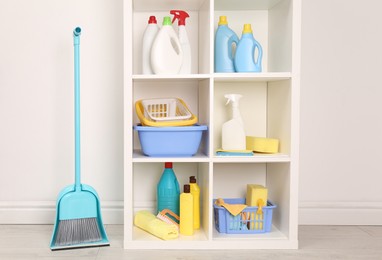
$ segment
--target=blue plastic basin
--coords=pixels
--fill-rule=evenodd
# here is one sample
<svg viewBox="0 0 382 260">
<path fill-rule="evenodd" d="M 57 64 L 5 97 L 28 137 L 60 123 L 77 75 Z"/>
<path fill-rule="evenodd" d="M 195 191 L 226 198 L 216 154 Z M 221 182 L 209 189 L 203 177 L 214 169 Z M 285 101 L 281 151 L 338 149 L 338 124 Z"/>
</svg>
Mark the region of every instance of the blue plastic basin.
<svg viewBox="0 0 382 260">
<path fill-rule="evenodd" d="M 206 125 L 183 126 L 169 127 L 162 127 L 140 126 L 134 126 L 134 128 L 138 133 L 139 138 L 141 145 L 143 154 L 152 157 L 190 157 L 196 154 L 200 145 L 202 137 L 202 133 L 208 129 Z"/>
</svg>

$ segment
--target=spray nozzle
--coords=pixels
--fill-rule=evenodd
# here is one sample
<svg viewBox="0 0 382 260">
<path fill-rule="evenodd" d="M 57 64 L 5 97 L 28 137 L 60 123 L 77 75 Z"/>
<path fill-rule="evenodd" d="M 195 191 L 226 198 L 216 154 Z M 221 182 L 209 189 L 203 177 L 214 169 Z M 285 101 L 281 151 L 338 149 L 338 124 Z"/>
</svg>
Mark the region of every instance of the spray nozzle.
<svg viewBox="0 0 382 260">
<path fill-rule="evenodd" d="M 185 22 L 187 17 L 188 19 L 189 15 L 187 12 L 180 10 L 172 10 L 171 9 L 170 14 L 174 15 L 172 22 L 173 24 L 175 20 L 178 19 L 178 26 L 187 24 Z"/>
<path fill-rule="evenodd" d="M 232 103 L 232 106 L 238 106 L 238 104 L 241 97 L 242 99 L 242 95 L 238 94 L 227 94 L 223 96 L 226 98 L 227 98 L 226 106 L 227 105 L 230 103 Z"/>
</svg>

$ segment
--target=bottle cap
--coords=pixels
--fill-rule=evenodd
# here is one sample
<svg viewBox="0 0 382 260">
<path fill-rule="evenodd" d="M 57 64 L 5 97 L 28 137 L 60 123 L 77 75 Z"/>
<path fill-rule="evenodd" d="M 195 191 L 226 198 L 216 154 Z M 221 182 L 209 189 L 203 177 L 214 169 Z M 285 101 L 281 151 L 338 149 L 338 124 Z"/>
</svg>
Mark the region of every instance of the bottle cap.
<svg viewBox="0 0 382 260">
<path fill-rule="evenodd" d="M 185 184 L 184 187 L 184 193 L 190 193 L 190 185 L 189 184 Z"/>
<path fill-rule="evenodd" d="M 244 24 L 243 33 L 252 33 L 251 24 Z"/>
<path fill-rule="evenodd" d="M 163 22 L 162 25 L 172 25 L 171 19 L 172 18 L 167 16 L 163 18 Z"/>
<path fill-rule="evenodd" d="M 219 21 L 218 25 L 227 25 L 228 24 L 227 19 L 227 17 L 225 16 L 221 16 L 219 17 Z"/>
<path fill-rule="evenodd" d="M 150 16 L 148 22 L 148 24 L 157 24 L 157 21 L 155 16 Z"/>
<path fill-rule="evenodd" d="M 186 25 L 186 18 L 190 17 L 188 16 L 190 15 L 186 12 L 181 10 L 172 10 L 171 9 L 170 14 L 174 15 L 174 19 L 173 17 L 172 23 L 174 23 L 175 20 L 178 19 L 178 26 L 185 25 Z"/>
<path fill-rule="evenodd" d="M 173 168 L 173 166 L 172 162 L 165 162 L 165 168 Z"/>
<path fill-rule="evenodd" d="M 190 183 L 196 183 L 196 179 L 195 176 L 190 176 Z"/>
</svg>

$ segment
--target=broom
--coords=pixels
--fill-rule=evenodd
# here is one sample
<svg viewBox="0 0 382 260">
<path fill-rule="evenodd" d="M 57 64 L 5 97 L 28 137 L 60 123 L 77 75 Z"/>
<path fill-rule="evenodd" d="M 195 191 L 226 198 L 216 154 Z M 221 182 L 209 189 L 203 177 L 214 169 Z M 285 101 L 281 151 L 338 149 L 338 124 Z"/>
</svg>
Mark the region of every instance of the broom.
<svg viewBox="0 0 382 260">
<path fill-rule="evenodd" d="M 90 186 L 81 183 L 80 176 L 80 97 L 79 64 L 79 46 L 80 42 L 79 37 L 81 33 L 81 28 L 77 27 L 73 32 L 74 41 L 75 79 L 75 184 L 67 187 L 62 190 L 59 195 L 57 201 L 56 220 L 50 246 L 51 250 L 67 249 L 85 247 L 106 246 L 110 245 L 102 222 L 100 206 L 100 201 L 97 192 Z"/>
</svg>

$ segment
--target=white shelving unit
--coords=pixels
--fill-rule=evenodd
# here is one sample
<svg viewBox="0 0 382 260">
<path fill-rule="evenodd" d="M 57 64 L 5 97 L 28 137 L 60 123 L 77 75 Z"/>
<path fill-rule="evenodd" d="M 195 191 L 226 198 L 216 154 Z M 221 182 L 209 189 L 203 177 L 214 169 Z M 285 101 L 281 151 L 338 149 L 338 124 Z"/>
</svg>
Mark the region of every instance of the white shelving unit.
<svg viewBox="0 0 382 260">
<path fill-rule="evenodd" d="M 153 0 L 124 0 L 124 192 L 124 249 L 273 249 L 277 248 L 290 249 L 298 247 L 297 224 L 298 176 L 300 52 L 300 24 L 301 0 Z M 208 131 L 203 136 L 201 146 L 197 155 L 185 158 L 151 158 L 142 154 L 137 134 L 133 132 L 133 126 L 139 122 L 135 113 L 134 104 L 137 99 L 169 96 L 182 98 L 198 117 L 198 123 L 208 125 Z M 181 186 L 188 182 L 189 176 L 196 175 L 201 191 L 201 229 L 193 236 L 183 236 L 171 241 L 163 241 L 135 227 L 133 223 L 134 212 L 143 209 L 155 210 L 156 204 L 156 187 L 163 170 L 163 164 L 166 160 L 174 162 L 174 170 Z M 192 44 L 192 75 L 141 75 L 141 42 L 149 15 L 156 15 L 159 25 L 164 16 L 168 16 L 171 9 L 185 10 L 191 15 L 185 26 Z M 245 197 L 246 183 L 259 183 L 268 187 L 270 200 L 278 206 L 273 213 L 273 225 L 270 233 L 248 235 L 222 234 L 215 231 L 212 200 L 219 197 L 226 198 L 234 198 Z M 220 15 L 227 15 L 229 25 L 240 38 L 242 29 L 244 23 L 251 23 L 255 37 L 263 47 L 263 73 L 214 73 L 214 37 Z M 243 95 L 240 107 L 247 135 L 280 139 L 280 154 L 257 154 L 252 157 L 226 157 L 216 156 L 215 152 L 221 145 L 221 126 L 228 118 L 224 97 L 225 93 L 238 93 Z"/>
</svg>

